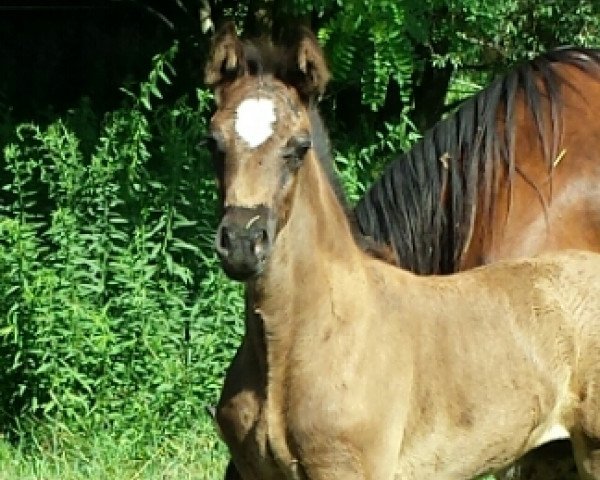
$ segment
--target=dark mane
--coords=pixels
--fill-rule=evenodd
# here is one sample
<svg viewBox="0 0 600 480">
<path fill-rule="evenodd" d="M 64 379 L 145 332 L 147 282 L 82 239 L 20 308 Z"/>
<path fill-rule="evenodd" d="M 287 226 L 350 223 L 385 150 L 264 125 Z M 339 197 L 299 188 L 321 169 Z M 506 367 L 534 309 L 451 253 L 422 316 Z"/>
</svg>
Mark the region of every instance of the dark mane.
<svg viewBox="0 0 600 480">
<path fill-rule="evenodd" d="M 394 247 L 401 266 L 418 273 L 450 273 L 458 270 L 463 253 L 470 240 L 476 213 L 486 216 L 493 212 L 497 181 L 500 175 L 506 175 L 507 180 L 503 188 L 510 189 L 515 175 L 522 175 L 514 155 L 515 135 L 515 107 L 517 93 L 522 92 L 535 124 L 549 173 L 559 153 L 562 102 L 559 87 L 571 84 L 554 69 L 557 63 L 571 65 L 584 72 L 600 76 L 600 50 L 577 48 L 563 48 L 538 57 L 521 65 L 495 81 L 488 87 L 463 103 L 460 109 L 431 128 L 412 149 L 393 161 L 355 207 L 356 220 L 362 233 Z M 538 192 L 540 200 L 545 205 L 538 186 L 526 179 Z M 551 124 L 551 135 L 545 133 L 544 124 Z M 504 132 L 497 127 L 499 119 L 505 125 Z"/>
</svg>

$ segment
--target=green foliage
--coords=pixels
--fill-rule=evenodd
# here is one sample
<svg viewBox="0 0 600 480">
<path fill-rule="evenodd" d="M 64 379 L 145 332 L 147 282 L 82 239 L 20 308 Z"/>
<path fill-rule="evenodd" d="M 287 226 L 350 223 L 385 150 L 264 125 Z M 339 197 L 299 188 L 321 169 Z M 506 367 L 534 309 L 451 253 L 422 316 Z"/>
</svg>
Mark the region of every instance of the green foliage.
<svg viewBox="0 0 600 480">
<path fill-rule="evenodd" d="M 600 44 L 600 3 L 594 0 L 575 2 L 568 0 L 552 0 L 546 3 L 527 0 L 383 0 L 375 3 L 355 0 L 324 0 L 314 3 L 301 0 L 282 3 L 281 7 L 289 16 L 304 17 L 312 14 L 313 26 L 324 45 L 334 74 L 333 90 L 337 103 L 349 100 L 343 96 L 358 89 L 363 104 L 373 111 L 379 111 L 388 99 L 392 82 L 400 92 L 399 102 L 391 104 L 397 116 L 405 107 L 410 118 L 417 118 L 424 113 L 412 110 L 430 110 L 435 113 L 443 107 L 449 74 L 453 72 L 461 79 L 485 85 L 493 74 L 511 67 L 516 62 L 564 44 L 593 46 Z M 434 102 L 418 104 L 419 95 L 429 89 L 441 90 Z"/>
<path fill-rule="evenodd" d="M 239 287 L 224 280 L 211 249 L 216 220 L 215 192 L 206 151 L 197 147 L 204 135 L 211 97 L 201 90 L 193 101 L 184 97 L 172 104 L 152 105 L 174 73 L 171 66 L 176 46 L 154 59 L 154 67 L 137 95 L 127 89 L 128 102 L 122 108 L 107 114 L 100 124 L 84 101 L 78 110 L 45 126 L 24 123 L 17 128 L 15 140 L 4 147 L 2 177 L 8 179 L 3 189 L 0 216 L 0 313 L 0 368 L 3 373 L 0 403 L 4 430 L 18 421 L 23 429 L 32 419 L 41 418 L 68 431 L 89 431 L 99 427 L 136 436 L 175 431 L 194 424 L 204 414 L 203 406 L 215 402 L 224 370 L 239 339 L 243 305 Z"/>
<path fill-rule="evenodd" d="M 360 83 L 363 102 L 375 110 L 383 104 L 387 90 L 389 79 L 394 79 L 407 94 L 413 67 L 413 47 L 405 31 L 406 16 L 410 13 L 402 8 L 402 4 L 394 1 L 374 2 L 365 2 L 343 1 L 343 13 L 334 16 L 321 27 L 318 34 L 321 41 L 326 45 L 336 81 L 340 83 Z"/>
<path fill-rule="evenodd" d="M 451 20 L 448 26 L 456 33 L 457 42 L 449 49 L 448 58 L 456 64 L 500 66 L 519 61 L 560 45 L 597 45 L 600 38 L 600 4 L 592 0 L 573 2 L 569 0 L 553 0 L 546 2 L 535 2 L 528 0 L 508 0 L 501 2 L 489 0 L 464 0 L 458 4 L 448 3 Z M 448 37 L 452 32 L 447 28 L 441 32 Z"/>
<path fill-rule="evenodd" d="M 336 164 L 348 197 L 354 203 L 359 199 L 392 159 L 403 151 L 409 150 L 413 143 L 421 137 L 405 114 L 396 122 L 385 123 L 383 130 L 374 132 L 368 129 L 364 136 L 370 135 L 374 136 L 375 140 L 357 142 L 353 139 L 347 137 L 340 141 L 334 153 Z"/>
<path fill-rule="evenodd" d="M 371 142 L 374 130 L 385 132 L 386 124 L 404 124 L 408 118 L 419 132 L 429 128 L 460 101 L 488 83 L 494 75 L 513 67 L 515 63 L 564 44 L 592 46 L 600 44 L 600 3 L 594 0 L 553 0 L 541 3 L 528 0 L 385 0 L 374 2 L 351 0 L 290 0 L 282 2 L 254 0 L 238 2 L 235 8 L 226 2 L 217 1 L 211 4 L 213 21 L 218 27 L 225 17 L 233 18 L 242 32 L 253 35 L 259 33 L 279 35 L 291 31 L 298 23 L 309 24 L 322 43 L 334 78 L 326 94 L 327 116 L 334 125 L 343 123 L 342 130 L 352 137 L 362 136 L 365 124 L 370 126 Z"/>
</svg>

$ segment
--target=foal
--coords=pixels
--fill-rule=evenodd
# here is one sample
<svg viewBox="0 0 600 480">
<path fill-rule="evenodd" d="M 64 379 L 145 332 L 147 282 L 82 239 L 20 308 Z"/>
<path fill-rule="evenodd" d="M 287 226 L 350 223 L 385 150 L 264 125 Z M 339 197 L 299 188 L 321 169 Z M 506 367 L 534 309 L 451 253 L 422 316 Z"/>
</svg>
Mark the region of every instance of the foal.
<svg viewBox="0 0 600 480">
<path fill-rule="evenodd" d="M 359 246 L 332 181 L 332 167 L 318 155 L 313 99 L 321 92 L 328 75 L 313 37 L 307 34 L 299 42 L 287 69 L 249 74 L 239 65 L 239 50 L 225 48 L 213 54 L 214 80 L 218 108 L 211 122 L 224 212 L 215 243 L 227 275 L 245 282 L 249 312 L 243 344 L 238 354 L 247 358 L 233 363 L 246 384 L 225 386 L 217 417 L 242 479 L 374 479 L 467 479 L 505 466 L 534 447 L 568 432 L 573 440 L 581 477 L 600 480 L 600 419 L 597 415 L 600 375 L 600 256 L 575 252 L 497 264 L 446 277 L 419 277 L 367 255 Z"/>
</svg>

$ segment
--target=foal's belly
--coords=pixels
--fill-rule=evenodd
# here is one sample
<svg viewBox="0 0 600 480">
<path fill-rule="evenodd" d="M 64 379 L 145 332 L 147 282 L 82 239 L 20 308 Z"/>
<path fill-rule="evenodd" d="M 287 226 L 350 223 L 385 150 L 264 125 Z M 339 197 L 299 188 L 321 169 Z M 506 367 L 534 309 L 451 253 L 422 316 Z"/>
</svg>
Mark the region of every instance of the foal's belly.
<svg viewBox="0 0 600 480">
<path fill-rule="evenodd" d="M 472 397 L 464 399 L 464 403 L 474 405 L 468 422 L 462 422 L 444 413 L 443 404 L 436 404 L 437 413 L 426 419 L 412 432 L 406 432 L 405 444 L 400 453 L 399 464 L 395 478 L 406 480 L 422 480 L 429 477 L 438 480 L 463 480 L 487 473 L 501 470 L 534 448 L 554 440 L 569 438 L 568 425 L 569 413 L 573 408 L 573 399 L 566 380 L 555 378 L 553 383 L 530 381 L 526 392 L 495 386 L 494 397 L 484 385 L 481 390 L 473 386 L 471 391 Z M 483 398 L 489 398 L 485 404 Z"/>
</svg>

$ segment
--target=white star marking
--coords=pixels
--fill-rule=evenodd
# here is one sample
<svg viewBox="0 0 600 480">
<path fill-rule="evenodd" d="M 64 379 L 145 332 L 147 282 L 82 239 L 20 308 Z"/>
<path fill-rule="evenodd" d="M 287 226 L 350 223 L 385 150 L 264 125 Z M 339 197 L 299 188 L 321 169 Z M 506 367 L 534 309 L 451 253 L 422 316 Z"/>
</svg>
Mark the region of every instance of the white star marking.
<svg viewBox="0 0 600 480">
<path fill-rule="evenodd" d="M 273 124 L 276 120 L 274 103 L 271 99 L 257 98 L 250 98 L 241 102 L 238 106 L 236 112 L 235 129 L 238 135 L 254 149 L 266 141 L 273 133 Z"/>
</svg>

